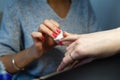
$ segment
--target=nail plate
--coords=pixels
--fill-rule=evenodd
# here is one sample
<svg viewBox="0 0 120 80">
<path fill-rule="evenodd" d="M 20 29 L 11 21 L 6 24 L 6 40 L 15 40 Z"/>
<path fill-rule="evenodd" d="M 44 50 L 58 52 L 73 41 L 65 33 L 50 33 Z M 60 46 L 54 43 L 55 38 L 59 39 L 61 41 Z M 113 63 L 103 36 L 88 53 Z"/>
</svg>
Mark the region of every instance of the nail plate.
<svg viewBox="0 0 120 80">
<path fill-rule="evenodd" d="M 57 36 L 56 32 L 55 34 L 54 32 L 52 35 L 53 38 L 56 38 Z"/>
<path fill-rule="evenodd" d="M 59 40 L 58 45 L 63 45 L 63 43 L 64 42 L 60 41 Z"/>
<path fill-rule="evenodd" d="M 59 34 L 61 31 L 60 29 L 56 29 L 56 30 Z"/>
</svg>

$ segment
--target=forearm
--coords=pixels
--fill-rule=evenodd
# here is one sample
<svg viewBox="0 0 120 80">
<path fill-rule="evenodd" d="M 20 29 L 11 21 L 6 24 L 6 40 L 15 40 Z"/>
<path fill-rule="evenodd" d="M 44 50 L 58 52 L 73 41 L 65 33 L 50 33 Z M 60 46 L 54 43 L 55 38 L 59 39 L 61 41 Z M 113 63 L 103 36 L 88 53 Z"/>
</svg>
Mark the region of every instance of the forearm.
<svg viewBox="0 0 120 80">
<path fill-rule="evenodd" d="M 15 65 L 21 69 L 25 67 L 33 61 L 37 59 L 38 58 L 35 54 L 34 56 L 34 50 L 30 48 L 27 49 L 22 51 L 17 53 L 18 54 L 12 55 L 6 55 L 2 57 L 1 56 L 1 60 L 5 66 L 7 71 L 11 73 L 14 73 L 18 71 L 14 66 L 13 62 L 12 64 L 12 60 L 14 57 Z"/>
<path fill-rule="evenodd" d="M 111 36 L 111 40 L 112 46 L 110 48 L 115 54 L 119 54 L 120 52 L 120 28 L 116 28 L 115 30 L 114 28 L 111 32 L 111 35 L 108 36 Z M 113 42 L 112 43 L 112 41 L 113 41 Z"/>
<path fill-rule="evenodd" d="M 120 53 L 120 35 L 119 37 L 120 33 L 120 28 L 115 28 L 117 29 L 105 30 L 107 31 L 102 31 L 95 33 L 95 36 L 99 37 L 95 39 L 98 40 L 98 45 L 99 43 L 97 50 L 95 52 L 98 58 L 102 58 L 112 56 Z M 92 37 L 94 37 L 93 35 Z"/>
<path fill-rule="evenodd" d="M 97 49 L 98 50 L 95 50 L 96 55 L 98 58 L 102 58 L 112 56 L 120 53 L 120 28 L 115 28 L 117 29 L 113 29 L 104 31 L 97 32 L 95 33 L 91 33 L 93 34 L 92 37 L 96 37 L 96 40 L 97 42 L 95 46 L 98 44 Z"/>
</svg>

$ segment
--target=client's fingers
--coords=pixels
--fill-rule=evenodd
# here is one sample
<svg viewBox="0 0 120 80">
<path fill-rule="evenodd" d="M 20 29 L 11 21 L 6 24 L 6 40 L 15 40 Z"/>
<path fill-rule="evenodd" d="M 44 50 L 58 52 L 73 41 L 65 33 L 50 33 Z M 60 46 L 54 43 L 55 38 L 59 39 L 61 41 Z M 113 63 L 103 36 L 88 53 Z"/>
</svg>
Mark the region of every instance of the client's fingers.
<svg viewBox="0 0 120 80">
<path fill-rule="evenodd" d="M 38 31 L 46 34 L 52 37 L 52 38 L 56 38 L 57 36 L 57 34 L 52 31 L 44 25 L 42 24 L 41 24 Z"/>
<path fill-rule="evenodd" d="M 86 58 L 78 61 L 73 67 L 74 68 L 75 68 L 82 65 L 83 65 L 91 62 L 95 59 L 91 57 L 90 58 Z"/>
<path fill-rule="evenodd" d="M 63 34 L 65 38 L 62 39 L 62 41 L 73 41 L 77 40 L 80 36 L 81 35 L 72 34 L 65 32 L 63 33 L 65 34 Z"/>
<path fill-rule="evenodd" d="M 52 19 L 50 20 L 51 22 L 52 23 L 57 27 L 60 28 L 59 22 L 58 24 L 54 19 L 53 21 Z"/>
<path fill-rule="evenodd" d="M 57 71 L 62 71 L 63 70 L 72 63 L 74 62 L 73 57 L 72 59 L 71 55 L 66 55 L 68 56 L 65 56 L 60 64 L 57 69 Z"/>
<path fill-rule="evenodd" d="M 71 48 L 68 50 L 67 48 L 66 51 L 65 56 L 69 55 L 69 54 L 73 53 L 73 52 L 75 48 L 75 46 Z"/>
</svg>

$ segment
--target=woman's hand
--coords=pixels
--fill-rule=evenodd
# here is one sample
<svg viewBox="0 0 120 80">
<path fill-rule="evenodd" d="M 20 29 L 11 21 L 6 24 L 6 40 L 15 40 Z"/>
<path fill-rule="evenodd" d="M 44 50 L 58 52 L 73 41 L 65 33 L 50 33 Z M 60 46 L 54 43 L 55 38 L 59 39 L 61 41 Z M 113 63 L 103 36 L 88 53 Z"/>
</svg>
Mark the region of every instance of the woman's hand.
<svg viewBox="0 0 120 80">
<path fill-rule="evenodd" d="M 43 24 L 41 24 L 38 30 L 38 32 L 34 32 L 32 33 L 32 37 L 34 41 L 34 45 L 32 46 L 31 50 L 34 54 L 35 55 L 37 56 L 35 57 L 40 57 L 43 53 L 44 52 L 45 52 L 52 48 L 56 45 L 56 42 L 52 39 L 56 38 L 59 33 L 60 33 L 59 24 L 53 20 L 45 20 Z"/>
<path fill-rule="evenodd" d="M 61 71 L 62 70 L 69 65 L 75 61 L 79 62 L 80 64 L 84 64 L 89 62 L 95 59 L 107 57 L 114 55 L 118 52 L 120 51 L 120 29 L 118 30 L 119 29 L 116 29 L 107 31 L 92 33 L 88 34 L 74 35 L 70 35 L 66 37 L 63 40 L 62 38 L 62 43 L 65 45 L 69 45 L 66 50 L 68 51 L 65 54 L 65 56 L 62 61 L 58 68 L 58 71 Z M 69 43 L 72 42 L 71 44 Z"/>
</svg>

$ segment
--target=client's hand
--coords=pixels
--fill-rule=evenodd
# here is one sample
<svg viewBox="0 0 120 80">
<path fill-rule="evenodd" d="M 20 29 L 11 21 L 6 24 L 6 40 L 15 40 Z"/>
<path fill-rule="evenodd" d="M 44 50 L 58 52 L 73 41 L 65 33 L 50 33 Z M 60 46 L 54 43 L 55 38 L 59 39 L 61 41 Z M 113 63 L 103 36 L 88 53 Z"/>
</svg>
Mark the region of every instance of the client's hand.
<svg viewBox="0 0 120 80">
<path fill-rule="evenodd" d="M 93 33 L 88 34 L 74 35 L 69 35 L 63 39 L 62 38 L 62 43 L 65 45 L 69 45 L 66 50 L 68 51 L 65 54 L 65 56 L 62 61 L 58 68 L 58 71 L 61 71 L 62 70 L 70 64 L 74 62 L 75 61 L 77 61 L 81 63 L 79 64 L 84 64 L 89 62 L 95 59 L 107 57 L 111 56 L 115 54 L 120 51 L 120 37 L 118 35 L 120 34 L 120 30 L 115 29 L 113 30 L 106 31 Z M 69 43 L 72 42 L 71 44 Z"/>
</svg>

